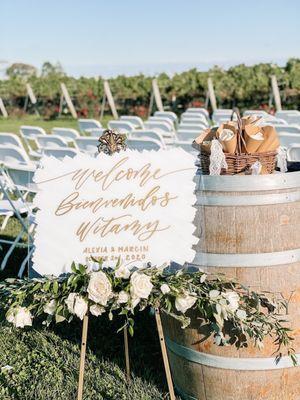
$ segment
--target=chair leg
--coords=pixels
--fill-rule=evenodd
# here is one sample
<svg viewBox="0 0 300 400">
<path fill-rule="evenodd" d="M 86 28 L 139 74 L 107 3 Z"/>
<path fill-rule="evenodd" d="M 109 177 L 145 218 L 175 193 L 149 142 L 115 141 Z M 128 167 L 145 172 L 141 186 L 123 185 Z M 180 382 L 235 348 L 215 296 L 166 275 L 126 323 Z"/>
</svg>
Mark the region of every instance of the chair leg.
<svg viewBox="0 0 300 400">
<path fill-rule="evenodd" d="M 9 219 L 11 216 L 11 214 L 7 214 L 9 215 L 6 215 L 4 219 L 0 229 L 1 231 L 4 230 L 7 224 Z"/>
<path fill-rule="evenodd" d="M 27 255 L 23 261 L 20 268 L 18 273 L 18 277 L 21 278 L 24 272 L 27 262 L 29 261 L 34 250 L 34 249 L 33 245 L 32 247 Z"/>
<path fill-rule="evenodd" d="M 1 265 L 0 269 L 3 270 L 6 266 L 8 260 L 13 251 L 17 245 L 21 238 L 25 232 L 25 231 L 26 230 L 22 229 L 10 247 L 5 256 L 1 264 Z"/>
</svg>

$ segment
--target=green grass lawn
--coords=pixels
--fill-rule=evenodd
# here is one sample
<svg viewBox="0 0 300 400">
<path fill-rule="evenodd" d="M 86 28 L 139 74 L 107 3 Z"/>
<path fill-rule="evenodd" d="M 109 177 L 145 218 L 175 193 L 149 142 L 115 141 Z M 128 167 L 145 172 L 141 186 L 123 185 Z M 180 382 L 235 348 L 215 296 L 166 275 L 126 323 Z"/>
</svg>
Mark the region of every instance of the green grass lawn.
<svg viewBox="0 0 300 400">
<path fill-rule="evenodd" d="M 57 127 L 73 128 L 78 130 L 78 126 L 77 121 L 69 117 L 63 117 L 53 120 L 44 120 L 43 118 L 32 115 L 26 115 L 28 116 L 23 116 L 19 118 L 10 117 L 6 119 L 0 116 L 0 132 L 19 133 L 19 129 L 21 125 L 27 125 L 38 126 L 44 128 L 47 133 L 50 133 L 52 128 Z M 101 122 L 104 127 L 106 127 L 108 121 L 114 118 L 110 115 L 105 115 Z"/>
</svg>

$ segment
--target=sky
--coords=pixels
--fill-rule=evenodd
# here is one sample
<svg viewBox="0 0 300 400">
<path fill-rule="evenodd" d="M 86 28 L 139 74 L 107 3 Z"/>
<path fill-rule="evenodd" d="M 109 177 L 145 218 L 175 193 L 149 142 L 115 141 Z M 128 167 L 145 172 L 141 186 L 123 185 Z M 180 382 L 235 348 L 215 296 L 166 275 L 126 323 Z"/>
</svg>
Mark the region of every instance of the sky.
<svg viewBox="0 0 300 400">
<path fill-rule="evenodd" d="M 123 74 L 130 75 L 138 73 L 153 74 L 164 72 L 171 74 L 194 67 L 204 71 L 217 64 L 225 68 L 240 63 L 252 64 L 258 62 L 276 62 L 283 65 L 289 57 L 300 57 L 300 0 L 253 0 L 249 1 L 237 0 L 127 0 L 0 0 L 0 69 L 4 70 L 3 60 L 8 63 L 19 62 L 31 64 L 39 68 L 45 61 L 60 62 L 67 73 L 76 76 L 84 75 L 89 76 L 101 75 L 107 77 Z"/>
</svg>

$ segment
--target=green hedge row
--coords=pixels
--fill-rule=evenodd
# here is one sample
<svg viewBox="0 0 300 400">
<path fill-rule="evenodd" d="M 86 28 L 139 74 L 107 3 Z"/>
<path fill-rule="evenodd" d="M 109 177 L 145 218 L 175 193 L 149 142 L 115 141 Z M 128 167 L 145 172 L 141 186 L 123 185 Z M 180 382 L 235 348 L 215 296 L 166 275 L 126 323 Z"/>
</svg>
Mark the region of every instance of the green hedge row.
<svg viewBox="0 0 300 400">
<path fill-rule="evenodd" d="M 283 105 L 287 108 L 299 108 L 300 102 L 300 59 L 290 59 L 283 68 L 273 64 L 259 64 L 252 66 L 238 65 L 225 70 L 215 67 L 207 72 L 203 72 L 193 69 L 170 77 L 166 74 L 161 74 L 157 77 L 164 104 L 169 108 L 179 112 L 189 106 L 204 106 L 207 88 L 207 77 L 212 76 L 219 107 L 230 108 L 235 105 L 242 109 L 249 108 L 268 108 L 270 92 L 270 75 L 275 74 L 279 82 Z M 65 83 L 80 115 L 98 115 L 103 94 L 103 82 L 101 76 L 99 79 L 82 77 L 77 79 L 65 75 L 60 69 L 48 68 L 39 76 L 33 74 L 28 79 L 39 101 L 39 108 L 41 112 L 50 107 L 58 107 L 60 95 L 60 81 Z M 150 99 L 152 78 L 141 74 L 133 77 L 120 76 L 109 80 L 112 92 L 120 112 L 132 112 L 142 115 L 147 115 Z M 26 93 L 23 74 L 12 73 L 9 79 L 0 81 L 0 96 L 5 100 L 7 107 L 11 109 L 21 109 L 24 105 Z"/>
</svg>

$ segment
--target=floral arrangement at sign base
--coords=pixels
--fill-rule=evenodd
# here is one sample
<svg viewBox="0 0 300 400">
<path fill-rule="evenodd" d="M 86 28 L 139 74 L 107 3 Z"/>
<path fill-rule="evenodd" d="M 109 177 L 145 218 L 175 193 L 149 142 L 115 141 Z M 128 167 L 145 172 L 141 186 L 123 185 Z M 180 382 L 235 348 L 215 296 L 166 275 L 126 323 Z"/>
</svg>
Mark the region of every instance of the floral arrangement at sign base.
<svg viewBox="0 0 300 400">
<path fill-rule="evenodd" d="M 34 319 L 48 326 L 53 322 L 58 323 L 65 321 L 69 322 L 76 316 L 82 320 L 89 313 L 97 317 L 107 312 L 110 320 L 117 314 L 124 316 L 124 323 L 120 328 L 128 327 L 129 332 L 132 336 L 134 332 L 134 314 L 139 310 L 143 310 L 148 306 L 157 308 L 180 321 L 183 329 L 190 325 L 190 319 L 186 314 L 188 310 L 196 310 L 199 316 L 199 325 L 204 322 L 217 345 L 234 345 L 238 348 L 247 347 L 251 341 L 257 347 L 262 347 L 264 338 L 272 335 L 277 346 L 276 361 L 280 361 L 283 347 L 296 365 L 297 363 L 295 352 L 291 345 L 292 341 L 291 332 L 281 314 L 286 305 L 282 300 L 272 301 L 264 294 L 254 292 L 236 282 L 221 275 L 211 275 L 201 271 L 191 273 L 183 269 L 171 274 L 167 269 L 150 267 L 143 269 L 130 269 L 118 263 L 116 268 L 104 268 L 100 260 L 91 269 L 83 265 L 72 265 L 72 273 L 57 278 L 51 277 L 28 279 L 8 279 L 0 284 L 0 303 L 6 314 L 7 321 L 19 328 L 32 326 Z"/>
</svg>

